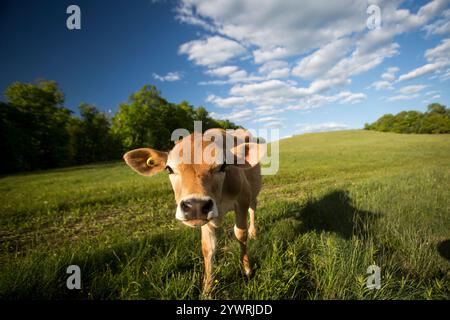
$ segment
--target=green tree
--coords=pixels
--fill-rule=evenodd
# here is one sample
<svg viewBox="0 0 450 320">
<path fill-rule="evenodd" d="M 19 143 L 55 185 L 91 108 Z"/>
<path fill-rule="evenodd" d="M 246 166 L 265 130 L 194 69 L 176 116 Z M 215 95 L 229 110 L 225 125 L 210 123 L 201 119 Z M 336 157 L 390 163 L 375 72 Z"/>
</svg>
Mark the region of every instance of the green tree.
<svg viewBox="0 0 450 320">
<path fill-rule="evenodd" d="M 29 139 L 25 134 L 25 129 L 23 124 L 26 123 L 25 115 L 21 113 L 18 109 L 0 101 L 0 146 L 3 155 L 0 159 L 0 173 L 4 173 L 22 170 L 28 166 L 29 162 L 26 157 L 30 152 L 27 149 L 27 142 Z"/>
<path fill-rule="evenodd" d="M 114 138 L 110 130 L 110 122 L 107 115 L 101 112 L 94 106 L 83 102 L 79 107 L 81 119 L 76 118 L 72 119 L 69 130 L 72 140 L 71 142 L 73 159 L 76 164 L 82 164 L 109 160 L 118 155 L 116 150 L 121 151 L 117 141 Z"/>
<path fill-rule="evenodd" d="M 59 89 L 57 83 L 53 81 L 39 80 L 36 84 L 15 82 L 8 87 L 5 92 L 10 110 L 5 113 L 12 117 L 8 120 L 14 124 L 21 133 L 12 138 L 8 138 L 13 145 L 17 144 L 15 148 L 20 151 L 21 155 L 22 169 L 29 170 L 55 167 L 65 165 L 70 163 L 69 142 L 69 136 L 66 126 L 71 116 L 71 111 L 63 107 L 64 97 L 63 93 Z M 13 140 L 18 138 L 18 142 Z"/>
<path fill-rule="evenodd" d="M 158 135 L 157 131 L 159 123 L 157 110 L 159 106 L 168 103 L 160 96 L 160 92 L 153 86 L 146 85 L 140 90 L 129 97 L 129 102 L 120 104 L 119 109 L 113 119 L 112 129 L 114 134 L 121 140 L 124 148 L 128 149 L 145 146 L 156 146 L 158 142 Z"/>
<path fill-rule="evenodd" d="M 440 113 L 434 112 L 430 112 L 425 115 L 420 124 L 418 132 L 419 133 L 439 134 L 440 133 L 450 133 L 450 120 L 447 116 Z"/>
<path fill-rule="evenodd" d="M 113 133 L 120 139 L 125 150 L 146 146 L 168 151 L 172 147 L 171 134 L 175 129 L 184 128 L 191 132 L 194 130 L 194 121 L 202 121 L 202 126 L 203 130 L 215 127 L 221 127 L 227 129 L 238 127 L 227 120 L 215 120 L 209 116 L 207 110 L 203 107 L 193 108 L 187 101 L 183 101 L 179 104 L 174 104 L 169 102 L 161 97 L 160 93 L 154 86 L 146 85 L 137 92 L 131 95 L 127 103 L 122 103 L 113 119 L 112 128 Z"/>
<path fill-rule="evenodd" d="M 426 133 L 431 134 L 446 133 L 450 133 L 450 109 L 443 105 L 438 103 L 434 103 L 427 106 L 428 112 L 423 113 L 416 111 L 405 111 L 401 112 L 396 115 L 388 114 L 384 115 L 372 124 L 365 124 L 364 128 L 367 130 L 374 130 L 387 132 L 406 133 Z"/>
<path fill-rule="evenodd" d="M 446 106 L 443 105 L 438 103 L 431 103 L 433 104 L 429 104 L 427 107 L 428 112 L 433 113 L 441 114 L 442 115 L 446 115 L 447 113 Z"/>
</svg>

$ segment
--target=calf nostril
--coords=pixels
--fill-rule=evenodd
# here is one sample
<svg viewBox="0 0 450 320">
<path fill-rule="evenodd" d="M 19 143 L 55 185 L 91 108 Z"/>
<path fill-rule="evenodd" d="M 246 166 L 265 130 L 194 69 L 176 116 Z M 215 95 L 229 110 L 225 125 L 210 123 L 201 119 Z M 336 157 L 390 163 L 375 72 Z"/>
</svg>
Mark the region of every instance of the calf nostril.
<svg viewBox="0 0 450 320">
<path fill-rule="evenodd" d="M 182 211 L 188 211 L 190 210 L 192 205 L 191 204 L 188 200 L 183 200 L 185 201 L 181 201 L 180 206 L 181 204 L 181 208 L 184 210 Z"/>
<path fill-rule="evenodd" d="M 212 210 L 213 206 L 213 202 L 211 199 L 207 201 L 204 205 L 202 209 L 202 212 L 205 214 L 209 213 Z"/>
</svg>

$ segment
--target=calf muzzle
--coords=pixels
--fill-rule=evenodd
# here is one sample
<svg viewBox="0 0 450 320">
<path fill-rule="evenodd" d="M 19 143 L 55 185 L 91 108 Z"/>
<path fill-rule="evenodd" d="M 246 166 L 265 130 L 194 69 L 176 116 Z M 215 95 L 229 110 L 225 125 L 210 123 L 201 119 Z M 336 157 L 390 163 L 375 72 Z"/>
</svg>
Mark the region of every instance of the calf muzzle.
<svg viewBox="0 0 450 320">
<path fill-rule="evenodd" d="M 215 203 L 213 199 L 209 197 L 193 197 L 189 198 L 186 198 L 180 201 L 177 210 L 176 218 L 186 224 L 190 226 L 200 226 L 205 224 L 209 222 L 213 218 L 217 217 L 217 209 Z"/>
</svg>

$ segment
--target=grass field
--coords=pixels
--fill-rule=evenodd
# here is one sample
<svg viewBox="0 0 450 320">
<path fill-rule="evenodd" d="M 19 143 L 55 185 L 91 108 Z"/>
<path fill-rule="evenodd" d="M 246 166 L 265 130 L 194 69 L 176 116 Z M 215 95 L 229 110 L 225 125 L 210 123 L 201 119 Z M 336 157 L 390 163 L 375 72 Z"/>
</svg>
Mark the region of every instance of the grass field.
<svg viewBox="0 0 450 320">
<path fill-rule="evenodd" d="M 213 297 L 217 299 L 450 299 L 450 135 L 405 135 L 364 131 L 343 131 L 330 133 L 307 134 L 280 141 L 280 170 L 276 176 L 265 176 L 257 213 L 258 237 L 249 241 L 250 258 L 255 270 L 255 276 L 247 282 L 239 265 L 239 248 L 237 243 L 226 236 L 226 230 L 233 226 L 233 214 L 229 213 L 219 234 L 216 261 L 216 283 Z M 199 299 L 203 269 L 200 245 L 200 232 L 182 225 L 175 220 L 175 204 L 167 175 L 163 173 L 151 178 L 142 177 L 131 171 L 124 163 L 118 162 L 4 177 L 0 178 L 0 298 L 69 299 Z M 80 265 L 82 274 L 82 290 L 66 289 L 66 267 L 72 264 Z M 366 270 L 372 263 L 381 267 L 381 290 L 366 289 Z"/>
</svg>

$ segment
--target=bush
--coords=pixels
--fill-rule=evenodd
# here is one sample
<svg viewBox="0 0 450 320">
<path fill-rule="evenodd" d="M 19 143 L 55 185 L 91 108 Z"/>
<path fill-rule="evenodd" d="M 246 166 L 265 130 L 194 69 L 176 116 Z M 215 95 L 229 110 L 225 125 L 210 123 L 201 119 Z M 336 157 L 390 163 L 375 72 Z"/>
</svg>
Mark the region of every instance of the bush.
<svg viewBox="0 0 450 320">
<path fill-rule="evenodd" d="M 446 106 L 436 103 L 428 105 L 428 112 L 423 113 L 416 111 L 405 111 L 401 112 L 396 115 L 389 114 L 385 114 L 372 124 L 365 124 L 364 129 L 386 132 L 405 133 L 435 134 L 444 133 L 450 133 L 450 109 L 445 107 Z"/>
</svg>

